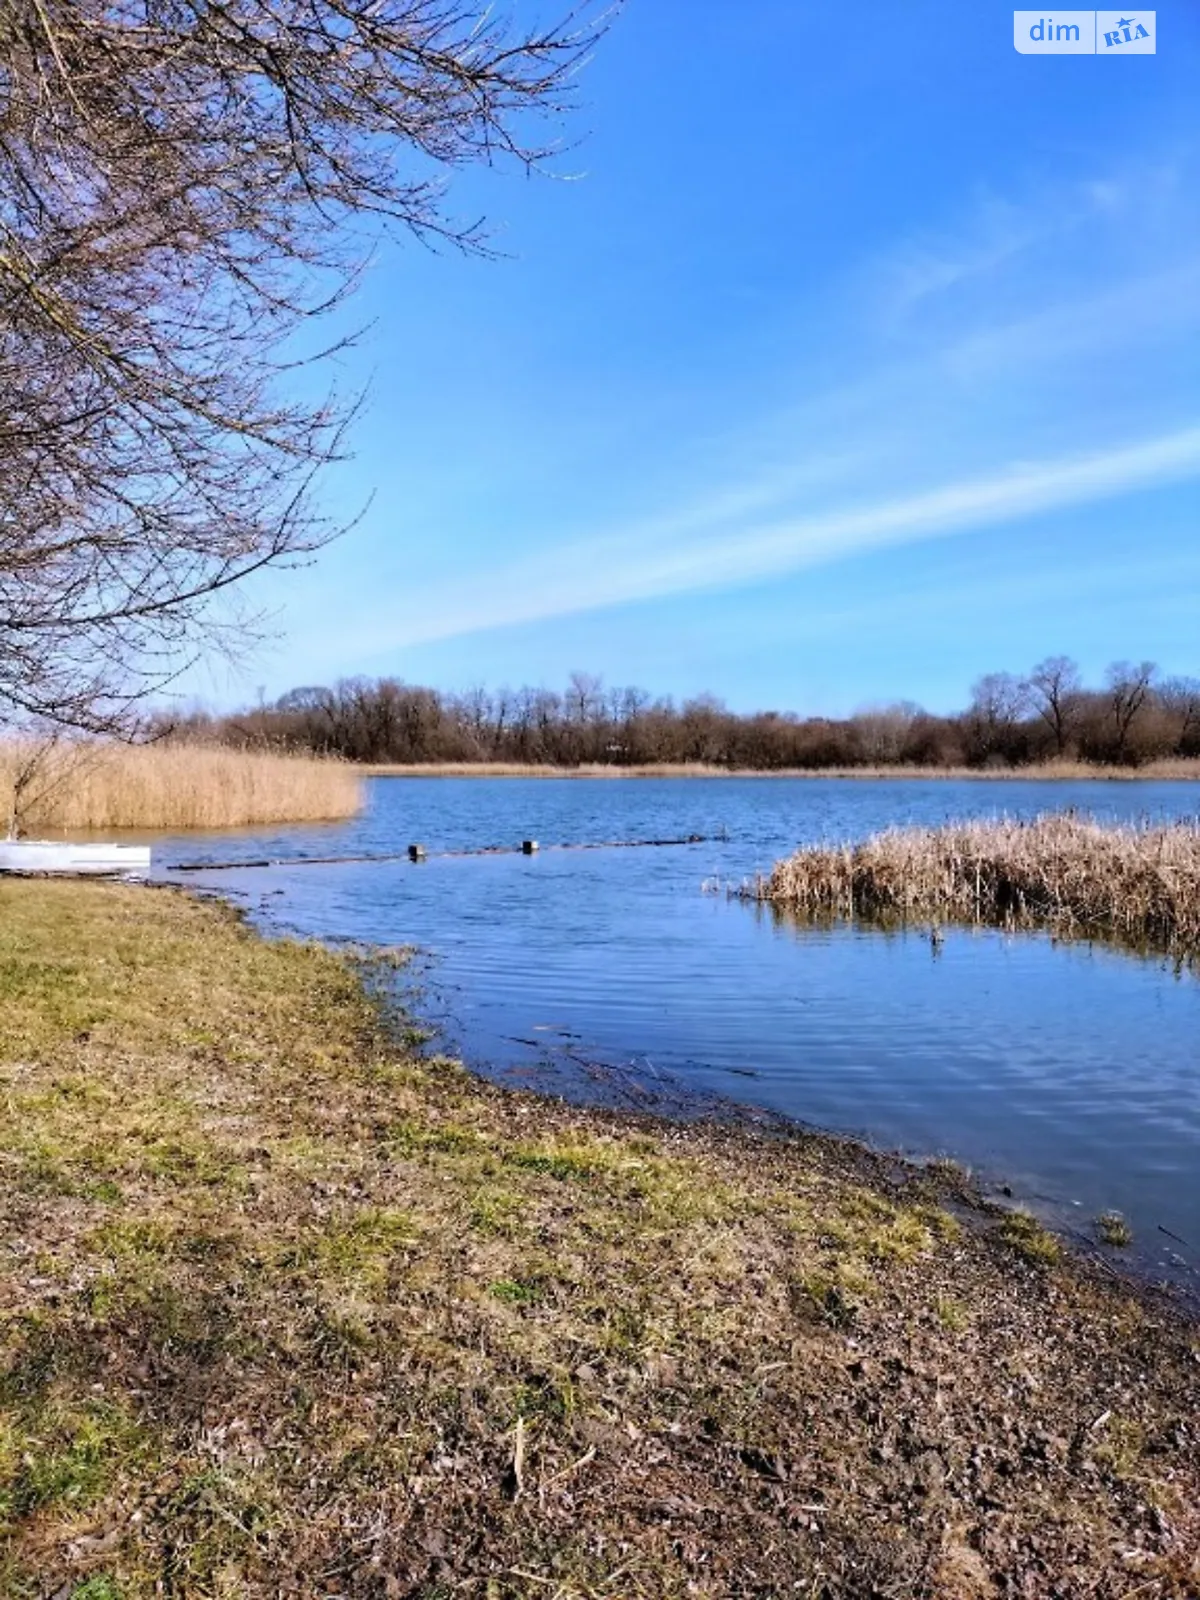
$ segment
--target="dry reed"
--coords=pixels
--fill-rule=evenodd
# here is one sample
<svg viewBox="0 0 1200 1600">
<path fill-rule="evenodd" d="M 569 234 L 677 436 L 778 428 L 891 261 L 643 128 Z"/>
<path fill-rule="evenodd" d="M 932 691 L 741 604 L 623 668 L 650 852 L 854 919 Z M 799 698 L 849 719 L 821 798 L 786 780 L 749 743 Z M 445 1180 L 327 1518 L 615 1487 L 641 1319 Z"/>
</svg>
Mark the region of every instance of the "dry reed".
<svg viewBox="0 0 1200 1600">
<path fill-rule="evenodd" d="M 733 770 L 713 765 L 693 763 L 668 763 L 622 766 L 599 763 L 584 763 L 574 766 L 556 765 L 547 763 L 491 762 L 448 762 L 444 763 L 362 763 L 357 770 L 369 777 L 400 778 L 429 778 L 470 777 L 475 778 L 610 779 L 658 777 L 715 777 L 769 775 Z"/>
<path fill-rule="evenodd" d="M 38 753 L 17 814 L 21 831 L 206 829 L 270 823 L 332 820 L 353 815 L 362 805 L 361 775 L 345 763 L 324 759 L 196 745 L 128 745 L 71 743 Z M 8 818 L 15 775 L 28 765 L 37 748 L 15 740 L 0 744 L 0 795 Z"/>
<path fill-rule="evenodd" d="M 1005 820 L 958 823 L 935 829 L 893 829 L 853 846 L 804 848 L 781 862 L 747 891 L 757 898 L 809 915 L 834 915 L 1006 925 L 1046 925 L 1073 936 L 1099 936 L 1191 956 L 1200 951 L 1200 826 L 1192 824 L 1106 826 L 1070 813 L 1044 815 L 1031 822 Z"/>
<path fill-rule="evenodd" d="M 1072 760 L 1058 760 L 1015 767 L 941 767 L 895 764 L 814 768 L 733 768 L 704 763 L 653 763 L 623 766 L 590 762 L 571 767 L 544 763 L 492 762 L 400 763 L 363 763 L 357 769 L 366 776 L 397 778 L 461 777 L 584 778 L 789 778 L 879 780 L 1064 781 L 1200 781 L 1200 758 L 1168 758 L 1134 766 L 1111 766 Z"/>
</svg>

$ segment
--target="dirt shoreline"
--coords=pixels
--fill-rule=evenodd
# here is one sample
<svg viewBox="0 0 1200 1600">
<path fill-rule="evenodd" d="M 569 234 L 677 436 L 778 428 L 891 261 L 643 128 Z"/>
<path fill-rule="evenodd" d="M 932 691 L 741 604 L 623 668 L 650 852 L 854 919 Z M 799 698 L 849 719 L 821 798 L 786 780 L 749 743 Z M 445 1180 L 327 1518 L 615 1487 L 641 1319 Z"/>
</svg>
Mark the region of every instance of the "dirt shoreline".
<svg viewBox="0 0 1200 1600">
<path fill-rule="evenodd" d="M 486 1084 L 451 1062 L 414 1056 L 417 1036 L 390 1038 L 358 968 L 323 948 L 259 939 L 224 906 L 182 895 L 91 884 L 0 883 L 0 1073 L 9 1115 L 0 1126 L 0 1591 L 16 1600 L 302 1595 L 449 1600 L 735 1597 L 1194 1600 L 1200 1578 L 1200 1336 L 1177 1304 L 1063 1252 L 1036 1224 L 984 1210 L 953 1170 L 919 1169 L 843 1140 L 580 1109 Z"/>
<path fill-rule="evenodd" d="M 1003 1172 L 994 1172 L 986 1182 L 972 1169 L 945 1155 L 924 1157 L 725 1096 L 699 1092 L 680 1082 L 664 1087 L 661 1074 L 652 1082 L 636 1080 L 636 1103 L 630 1096 L 630 1077 L 624 1073 L 614 1081 L 611 1096 L 586 1092 L 577 1095 L 544 1085 L 523 1087 L 490 1078 L 483 1067 L 467 1069 L 482 1082 L 521 1099 L 609 1119 L 635 1135 L 664 1134 L 681 1128 L 708 1131 L 718 1138 L 746 1140 L 747 1150 L 774 1143 L 802 1147 L 807 1158 L 819 1149 L 827 1169 L 903 1202 L 905 1196 L 948 1206 L 963 1225 L 982 1235 L 1011 1218 L 1035 1214 L 1035 1201 L 1014 1189 Z M 1104 1284 L 1118 1284 L 1131 1294 L 1195 1324 L 1200 1338 L 1200 1264 L 1177 1258 L 1188 1273 L 1173 1278 L 1162 1275 L 1145 1238 L 1135 1235 L 1119 1246 L 1107 1246 L 1090 1217 L 1082 1227 L 1065 1221 L 1066 1209 L 1044 1206 L 1033 1220 L 1080 1273 Z M 602 1061 L 590 1064 L 594 1079 L 602 1081 L 609 1070 Z"/>
</svg>

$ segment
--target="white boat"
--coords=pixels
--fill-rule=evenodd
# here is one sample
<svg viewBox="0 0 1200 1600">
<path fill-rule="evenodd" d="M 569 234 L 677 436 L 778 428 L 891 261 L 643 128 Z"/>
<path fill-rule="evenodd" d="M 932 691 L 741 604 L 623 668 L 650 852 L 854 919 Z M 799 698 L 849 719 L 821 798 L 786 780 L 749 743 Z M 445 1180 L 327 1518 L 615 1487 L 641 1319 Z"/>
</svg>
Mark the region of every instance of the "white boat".
<svg viewBox="0 0 1200 1600">
<path fill-rule="evenodd" d="M 0 840 L 0 872 L 40 874 L 49 873 L 102 875 L 145 874 L 150 870 L 151 847 L 106 843 L 76 843 L 61 841 L 9 840 Z"/>
</svg>

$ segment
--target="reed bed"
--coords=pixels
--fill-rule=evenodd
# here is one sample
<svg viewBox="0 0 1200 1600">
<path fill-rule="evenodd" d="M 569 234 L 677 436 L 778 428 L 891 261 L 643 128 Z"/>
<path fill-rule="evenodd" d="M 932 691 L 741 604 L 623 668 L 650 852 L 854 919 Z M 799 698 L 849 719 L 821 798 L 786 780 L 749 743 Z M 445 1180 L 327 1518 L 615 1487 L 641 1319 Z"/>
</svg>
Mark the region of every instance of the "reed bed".
<svg viewBox="0 0 1200 1600">
<path fill-rule="evenodd" d="M 1200 781 L 1200 759 L 1171 757 L 1137 766 L 1112 766 L 1073 760 L 1057 760 L 1017 767 L 943 767 L 895 764 L 814 768 L 734 768 L 705 763 L 652 763 L 624 766 L 595 763 L 566 766 L 541 763 L 495 762 L 398 763 L 362 763 L 357 770 L 369 777 L 410 778 L 448 777 L 581 778 L 780 778 L 890 780 L 895 779 L 997 781 Z"/>
<path fill-rule="evenodd" d="M 999 925 L 1044 925 L 1072 936 L 1098 936 L 1193 957 L 1200 951 L 1200 826 L 1192 824 L 1106 826 L 1070 813 L 1044 815 L 1030 822 L 1005 820 L 958 823 L 935 829 L 891 829 L 854 846 L 803 848 L 749 888 L 752 897 L 805 914 Z"/>
<path fill-rule="evenodd" d="M 22 833 L 66 831 L 212 829 L 271 823 L 335 820 L 356 814 L 362 804 L 362 776 L 350 765 L 334 760 L 197 745 L 61 744 L 45 751 L 15 740 L 0 745 L 0 790 L 8 823 L 15 780 L 23 773 L 28 777 L 16 812 Z"/>
<path fill-rule="evenodd" d="M 357 770 L 369 777 L 405 778 L 455 777 L 501 778 L 588 779 L 597 778 L 612 779 L 658 777 L 712 777 L 773 775 L 698 763 L 665 763 L 622 766 L 599 763 L 583 763 L 573 766 L 544 763 L 492 762 L 449 762 L 445 763 L 367 763 L 359 765 Z"/>
</svg>

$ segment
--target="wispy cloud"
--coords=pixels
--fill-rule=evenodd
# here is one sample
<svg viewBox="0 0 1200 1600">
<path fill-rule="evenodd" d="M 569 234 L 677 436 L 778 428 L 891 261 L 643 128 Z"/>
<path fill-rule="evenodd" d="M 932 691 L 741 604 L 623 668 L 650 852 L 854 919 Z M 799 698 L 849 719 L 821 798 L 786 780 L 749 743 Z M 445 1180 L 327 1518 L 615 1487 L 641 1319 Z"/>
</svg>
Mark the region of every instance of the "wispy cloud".
<svg viewBox="0 0 1200 1600">
<path fill-rule="evenodd" d="M 990 299 L 1016 289 L 1058 297 L 1065 271 L 1082 265 L 1112 271 L 1120 259 L 1122 276 L 1137 276 L 1161 264 L 1163 227 L 1172 233 L 1180 254 L 1187 254 L 1187 233 L 1195 242 L 1196 222 L 1189 219 L 1185 197 L 1193 161 L 1188 151 L 1177 156 L 1132 160 L 1106 175 L 1060 186 L 1047 182 L 1018 202 L 996 194 L 981 195 L 951 229 L 916 231 L 866 266 L 861 289 L 886 328 L 896 331 L 908 322 L 918 328 L 948 308 L 953 312 L 982 309 Z"/>
<path fill-rule="evenodd" d="M 887 316 L 898 319 L 910 314 L 925 301 L 976 278 L 988 276 L 1037 243 L 1064 227 L 1067 219 L 1060 213 L 1039 213 L 993 200 L 981 202 L 966 229 L 953 236 L 919 236 L 903 241 L 875 268 L 882 280 L 882 297 Z"/>
<path fill-rule="evenodd" d="M 725 443 L 667 504 L 634 517 L 613 515 L 531 530 L 511 507 L 507 525 L 520 527 L 519 554 L 486 570 L 415 582 L 356 630 L 360 661 L 378 663 L 398 650 L 489 630 L 705 590 L 752 586 L 873 551 L 949 537 L 1200 477 L 1200 387 L 1182 350 L 1200 331 L 1200 223 L 1190 216 L 1181 160 L 1145 164 L 1138 184 L 1125 169 L 1055 193 L 1044 190 L 1021 205 L 989 199 L 959 229 L 905 241 L 854 279 L 854 303 L 843 302 L 843 325 L 823 330 L 836 355 L 853 346 L 856 358 L 825 364 L 841 381 L 833 389 L 795 384 L 793 403 L 752 421 L 728 419 Z"/>
<path fill-rule="evenodd" d="M 941 537 L 1200 476 L 1200 429 L 1199 425 L 1122 448 L 1040 462 L 1016 464 L 992 476 L 940 486 L 921 493 L 769 524 L 739 525 L 720 536 L 660 550 L 616 546 L 614 541 L 573 546 L 551 560 L 542 559 L 483 575 L 453 596 L 412 595 L 394 620 L 391 638 L 418 645 L 491 628 L 531 622 L 702 589 L 743 586 L 887 546 Z"/>
</svg>

